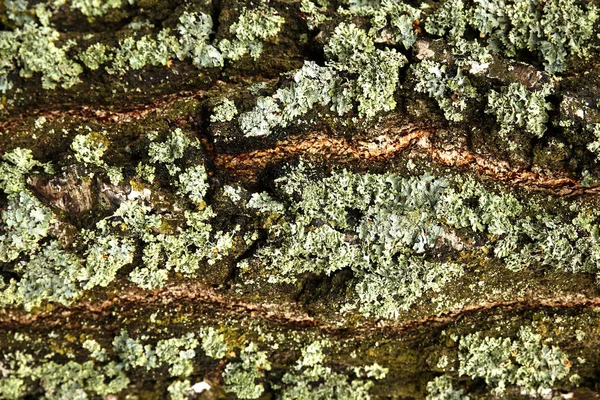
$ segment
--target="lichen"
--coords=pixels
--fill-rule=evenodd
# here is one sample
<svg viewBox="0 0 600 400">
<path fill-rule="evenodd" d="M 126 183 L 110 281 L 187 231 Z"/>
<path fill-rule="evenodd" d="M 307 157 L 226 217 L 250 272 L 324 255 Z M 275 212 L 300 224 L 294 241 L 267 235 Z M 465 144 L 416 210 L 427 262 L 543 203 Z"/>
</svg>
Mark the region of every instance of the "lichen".
<svg viewBox="0 0 600 400">
<path fill-rule="evenodd" d="M 446 375 L 442 375 L 433 379 L 433 380 L 427 383 L 427 388 L 428 394 L 426 398 L 428 400 L 468 400 L 470 397 L 464 394 L 464 389 L 455 389 L 453 386 L 452 378 Z"/>
<path fill-rule="evenodd" d="M 285 21 L 281 16 L 279 16 L 276 10 L 263 4 L 257 8 L 253 9 L 243 9 L 237 21 L 230 26 L 230 33 L 235 36 L 232 40 L 224 39 L 219 42 L 218 47 L 225 57 L 234 61 L 241 59 L 247 53 L 256 61 L 262 52 L 263 46 L 263 41 L 276 37 Z"/>
<path fill-rule="evenodd" d="M 88 68 L 92 70 L 97 70 L 103 64 L 112 59 L 111 55 L 107 54 L 107 47 L 102 43 L 96 43 L 91 45 L 84 51 L 78 54 L 78 57 L 84 65 Z"/>
<path fill-rule="evenodd" d="M 225 382 L 225 389 L 229 392 L 233 392 L 239 399 L 258 399 L 264 390 L 262 383 L 256 381 L 264 379 L 264 371 L 269 371 L 271 368 L 271 364 L 268 360 L 266 352 L 260 351 L 255 343 L 251 343 L 243 348 L 240 353 L 240 362 L 229 362 L 226 367 L 223 375 Z"/>
<path fill-rule="evenodd" d="M 68 40 L 59 48 L 56 44 L 61 37 L 59 32 L 48 26 L 41 26 L 33 22 L 11 31 L 0 31 L 0 70 L 0 75 L 7 75 L 13 71 L 19 71 L 20 77 L 31 78 L 34 73 L 41 73 L 42 85 L 43 89 L 54 89 L 58 84 L 65 88 L 69 88 L 80 82 L 79 76 L 83 71 L 82 67 L 67 56 L 67 51 L 77 43 L 72 40 Z"/>
<path fill-rule="evenodd" d="M 469 80 L 462 72 L 461 68 L 457 68 L 455 73 L 450 72 L 448 66 L 429 60 L 425 60 L 412 66 L 414 77 L 416 81 L 415 90 L 419 92 L 426 93 L 431 97 L 435 99 L 449 121 L 459 122 L 463 120 L 463 113 L 468 106 L 467 99 L 477 98 L 477 91 L 472 85 Z"/>
<path fill-rule="evenodd" d="M 568 376 L 571 364 L 566 354 L 561 351 L 557 346 L 552 346 L 542 341 L 542 336 L 533 332 L 530 327 L 524 326 L 519 331 L 516 339 L 505 337 L 498 337 L 484 336 L 479 332 L 461 337 L 459 345 L 459 374 L 482 378 L 488 386 L 493 394 L 500 396 L 505 393 L 508 386 L 514 385 L 529 394 L 535 396 L 550 388 L 558 381 Z"/>
<path fill-rule="evenodd" d="M 297 362 L 296 368 L 285 373 L 282 379 L 281 399 L 296 399 L 300 400 L 319 399 L 325 400 L 327 399 L 342 398 L 350 400 L 370 400 L 369 390 L 374 384 L 371 380 L 352 379 L 350 373 L 339 373 L 324 365 L 325 357 L 323 349 L 328 343 L 319 341 L 315 341 L 303 349 L 301 357 Z M 385 373 L 382 373 L 375 379 L 381 379 L 385 377 Z"/>
<path fill-rule="evenodd" d="M 224 97 L 220 103 L 214 107 L 213 111 L 213 115 L 211 115 L 210 120 L 212 122 L 227 122 L 232 121 L 235 116 L 238 112 L 234 102 Z"/>
<path fill-rule="evenodd" d="M 500 125 L 500 129 L 498 133 L 501 137 L 508 141 L 507 135 L 515 128 L 522 128 L 527 132 L 537 137 L 542 137 L 547 129 L 546 123 L 548 120 L 547 110 L 551 109 L 550 103 L 546 101 L 546 97 L 552 92 L 552 87 L 548 85 L 544 86 L 541 90 L 530 91 L 523 85 L 519 83 L 513 83 L 507 86 L 502 87 L 500 93 L 492 90 L 488 93 L 488 105 L 485 112 L 495 115 Z"/>
<path fill-rule="evenodd" d="M 581 6 L 574 0 L 527 0 L 508 2 L 501 0 L 479 1 L 466 3 L 462 0 L 445 0 L 434 13 L 430 14 L 425 27 L 428 32 L 438 35 L 448 35 L 452 41 L 464 37 L 466 28 L 470 27 L 478 31 L 481 37 L 486 39 L 494 51 L 502 52 L 509 57 L 515 57 L 520 50 L 527 50 L 541 54 L 546 71 L 553 73 L 562 71 L 567 67 L 568 58 L 573 56 L 588 57 L 594 23 L 598 17 L 596 5 Z"/>
<path fill-rule="evenodd" d="M 330 110 L 341 116 L 352 110 L 352 103 L 356 102 L 359 116 L 368 119 L 374 118 L 378 114 L 392 110 L 396 105 L 394 94 L 399 82 L 399 70 L 407 61 L 405 57 L 394 49 L 387 48 L 383 50 L 375 47 L 375 38 L 353 24 L 341 23 L 336 28 L 324 50 L 328 60 L 324 68 L 308 60 L 301 69 L 289 74 L 294 79 L 288 86 L 278 89 L 272 97 L 258 97 L 256 106 L 253 110 L 241 114 L 239 118 L 240 127 L 245 136 L 267 136 L 277 126 L 285 127 L 292 123 L 298 123 L 298 118 L 305 115 L 316 105 L 329 106 Z M 350 75 L 353 79 L 341 78 Z"/>
</svg>

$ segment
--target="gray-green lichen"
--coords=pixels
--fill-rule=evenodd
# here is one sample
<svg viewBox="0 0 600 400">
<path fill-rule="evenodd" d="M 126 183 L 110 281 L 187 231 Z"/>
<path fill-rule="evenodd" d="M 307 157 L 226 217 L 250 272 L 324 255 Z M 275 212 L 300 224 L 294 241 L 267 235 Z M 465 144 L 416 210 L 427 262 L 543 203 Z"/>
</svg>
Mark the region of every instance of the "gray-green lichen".
<svg viewBox="0 0 600 400">
<path fill-rule="evenodd" d="M 546 71 L 553 73 L 565 70 L 568 58 L 573 56 L 586 57 L 589 52 L 594 23 L 598 17 L 597 10 L 593 4 L 582 8 L 576 0 L 524 0 L 509 2 L 502 0 L 467 2 L 460 0 L 446 0 L 435 12 L 429 15 L 425 27 L 428 32 L 437 35 L 448 35 L 452 41 L 464 37 L 468 26 L 473 28 L 484 38 L 494 51 L 502 52 L 509 57 L 514 57 L 521 49 L 541 54 Z"/>
<path fill-rule="evenodd" d="M 500 396 L 504 394 L 507 388 L 513 385 L 533 396 L 539 395 L 546 390 L 551 388 L 558 381 L 565 378 L 569 375 L 571 363 L 566 355 L 556 346 L 552 346 L 542 341 L 542 336 L 532 331 L 530 327 L 525 326 L 519 330 L 517 338 L 497 337 L 483 336 L 480 332 L 462 337 L 459 344 L 459 374 L 483 378 L 493 394 Z"/>
<path fill-rule="evenodd" d="M 268 237 L 267 245 L 260 248 L 254 260 L 268 270 L 267 281 L 295 283 L 307 274 L 330 275 L 341 270 L 351 270 L 354 277 L 354 291 L 344 309 L 356 307 L 364 314 L 390 318 L 407 310 L 425 294 L 438 292 L 450 281 L 462 275 L 465 270 L 459 252 L 468 247 L 503 263 L 507 268 L 517 271 L 538 265 L 545 265 L 562 271 L 599 273 L 596 264 L 600 258 L 600 242 L 596 222 L 600 214 L 584 204 L 558 201 L 551 212 L 539 199 L 521 200 L 511 194 L 492 191 L 471 178 L 449 177 L 443 179 L 430 176 L 404 177 L 393 174 L 357 174 L 342 170 L 322 179 L 313 179 L 311 170 L 302 165 L 278 180 L 274 195 L 252 195 L 246 206 L 264 215 Z M 431 257 L 442 248 L 449 248 L 443 261 Z"/>
<path fill-rule="evenodd" d="M 239 399 L 258 399 L 264 390 L 263 385 L 256 381 L 264 379 L 265 371 L 271 370 L 271 364 L 268 360 L 267 353 L 258 350 L 257 344 L 251 343 L 242 349 L 239 356 L 240 362 L 233 362 L 228 364 L 224 372 L 225 387 L 228 392 L 233 392 Z"/>
<path fill-rule="evenodd" d="M 416 81 L 415 90 L 419 92 L 426 93 L 431 97 L 435 99 L 442 110 L 447 120 L 456 122 L 464 120 L 462 112 L 468 107 L 467 99 L 477 98 L 477 91 L 471 84 L 468 78 L 463 75 L 461 68 L 457 68 L 455 73 L 450 72 L 448 66 L 429 60 L 425 60 L 412 66 L 414 73 L 414 78 Z"/>
<path fill-rule="evenodd" d="M 81 229 L 73 239 L 78 251 L 65 247 L 53 226 L 60 224 L 60 219 L 34 195 L 26 189 L 25 181 L 32 168 L 46 167 L 33 159 L 30 151 L 17 149 L 4 155 L 0 168 L 3 173 L 0 179 L 0 189 L 9 196 L 7 207 L 0 213 L 0 262 L 13 262 L 12 272 L 17 276 L 2 283 L 0 301 L 1 305 L 23 305 L 28 311 L 47 302 L 56 302 L 67 305 L 95 286 L 106 287 L 114 281 L 123 267 L 133 264 L 135 253 L 142 255 L 141 264 L 135 266 L 129 274 L 130 280 L 146 290 L 165 285 L 171 270 L 189 277 L 195 275 L 203 262 L 210 265 L 227 256 L 238 228 L 230 232 L 214 231 L 209 221 L 216 215 L 203 199 L 209 187 L 206 169 L 202 164 L 178 165 L 189 150 L 195 146 L 180 129 L 176 129 L 162 142 L 153 141 L 149 144 L 146 168 L 163 169 L 170 176 L 178 175 L 173 185 L 179 194 L 178 207 L 182 207 L 174 215 L 158 211 L 148 200 L 151 190 L 143 187 L 131 192 L 110 215 L 99 220 L 87 229 Z M 98 170 L 104 170 L 112 185 L 123 181 L 122 172 L 102 159 L 108 148 L 108 141 L 105 136 L 94 132 L 84 135 L 76 135 L 71 145 L 74 160 L 96 168 L 86 179 L 96 179 Z M 166 220 L 177 220 L 178 230 L 165 229 Z"/>
<path fill-rule="evenodd" d="M 263 41 L 275 38 L 279 32 L 285 20 L 274 9 L 263 4 L 257 8 L 253 9 L 243 9 L 237 22 L 233 23 L 230 28 L 230 33 L 235 36 L 232 40 L 224 39 L 219 42 L 218 47 L 224 57 L 236 61 L 248 53 L 256 61 L 262 52 L 263 46 Z"/>
<path fill-rule="evenodd" d="M 325 54 L 328 60 L 324 68 L 313 62 L 307 61 L 302 68 L 291 74 L 293 81 L 287 87 L 279 88 L 272 97 L 259 97 L 255 109 L 240 115 L 239 119 L 240 127 L 245 136 L 267 136 L 275 127 L 285 127 L 292 123 L 298 123 L 298 119 L 306 114 L 318 104 L 327 108 L 341 116 L 351 111 L 356 101 L 359 117 L 372 118 L 379 113 L 393 110 L 396 105 L 394 94 L 399 81 L 399 70 L 406 62 L 406 58 L 394 49 L 387 48 L 382 50 L 375 47 L 374 37 L 353 24 L 341 23 L 336 28 L 325 49 Z M 342 75 L 348 75 L 356 77 L 352 79 L 342 79 Z"/>
<path fill-rule="evenodd" d="M 548 85 L 544 86 L 541 90 L 530 91 L 523 85 L 519 83 L 513 83 L 508 86 L 502 87 L 500 93 L 492 90 L 488 93 L 488 105 L 486 112 L 491 113 L 495 115 L 500 126 L 499 135 L 503 138 L 507 139 L 507 134 L 517 127 L 523 129 L 533 135 L 541 138 L 547 129 L 546 123 L 548 120 L 548 116 L 547 112 L 551 107 L 550 103 L 546 101 L 546 97 L 552 92 L 552 87 Z"/>
<path fill-rule="evenodd" d="M 211 115 L 210 120 L 212 122 L 227 122 L 232 121 L 235 116 L 238 112 L 234 102 L 226 98 L 225 98 L 214 107 L 213 111 L 213 115 Z"/>
<path fill-rule="evenodd" d="M 0 76 L 5 76 L 14 71 L 18 70 L 20 75 L 25 78 L 30 78 L 35 73 L 40 73 L 43 89 L 54 89 L 58 84 L 67 89 L 80 82 L 79 76 L 83 70 L 81 65 L 70 59 L 67 55 L 68 50 L 76 44 L 73 40 L 68 40 L 60 46 L 57 45 L 61 36 L 59 32 L 48 26 L 41 26 L 32 22 L 12 31 L 0 31 Z"/>
</svg>

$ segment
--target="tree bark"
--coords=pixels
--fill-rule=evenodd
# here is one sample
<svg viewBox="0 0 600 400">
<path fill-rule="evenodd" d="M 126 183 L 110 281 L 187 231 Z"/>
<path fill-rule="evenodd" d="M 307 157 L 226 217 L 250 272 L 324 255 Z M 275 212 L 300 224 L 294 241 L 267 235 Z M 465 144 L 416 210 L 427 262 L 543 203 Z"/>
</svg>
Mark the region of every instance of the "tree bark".
<svg viewBox="0 0 600 400">
<path fill-rule="evenodd" d="M 529 396 L 591 398 L 597 394 L 600 295 L 595 254 L 600 172 L 593 148 L 593 125 L 599 123 L 598 24 L 594 22 L 588 57 L 570 56 L 565 70 L 548 74 L 539 52 L 522 49 L 513 57 L 489 50 L 493 57 L 484 73 L 466 73 L 477 95 L 467 98 L 460 122 L 447 121 L 436 99 L 419 90 L 415 67 L 425 59 L 460 70 L 451 38 L 429 34 L 426 22 L 441 5 L 434 1 L 412 25 L 416 41 L 408 50 L 398 42 L 375 42 L 375 49 L 391 49 L 406 56 L 393 97 L 396 106 L 367 119 L 354 107 L 342 116 L 317 102 L 303 116 L 273 129 L 269 136 L 246 136 L 240 126 L 240 115 L 254 110 L 258 99 L 294 85 L 293 72 L 311 60 L 324 67 L 333 61 L 325 49 L 339 24 L 352 22 L 366 32 L 373 24 L 368 15 L 339 13 L 349 3 L 333 1 L 321 11 L 329 19 L 309 29 L 310 14 L 297 1 L 246 2 L 236 1 L 161 2 L 138 0 L 90 17 L 70 6 L 33 1 L 22 14 L 41 27 L 33 7 L 43 3 L 52 11 L 48 26 L 60 33 L 55 46 L 74 40 L 65 57 L 83 65 L 76 84 L 68 88 L 43 89 L 43 71 L 23 78 L 24 56 L 14 56 L 5 70 L 12 87 L 3 93 L 0 126 L 0 154 L 9 168 L 15 149 L 29 149 L 38 163 L 22 174 L 23 188 L 53 215 L 49 231 L 16 257 L 0 263 L 0 305 L 0 398 L 166 398 L 366 398 L 414 398 L 525 398 Z M 488 196 L 502 203 L 509 196 L 521 207 L 506 219 L 523 229 L 506 257 L 498 249 L 510 234 L 491 227 L 504 216 L 489 214 L 481 229 L 452 222 L 443 215 L 436 222 L 445 233 L 421 251 L 408 244 L 390 258 L 395 266 L 403 256 L 426 262 L 417 279 L 423 290 L 399 286 L 393 315 L 377 314 L 362 303 L 357 288 L 367 272 L 345 264 L 338 268 L 317 265 L 322 256 L 332 264 L 339 260 L 309 249 L 309 238 L 303 244 L 302 266 L 314 263 L 314 270 L 299 269 L 287 275 L 271 249 L 292 253 L 293 232 L 283 229 L 277 237 L 275 227 L 300 226 L 309 209 L 298 209 L 302 194 L 285 195 L 281 182 L 293 171 L 305 171 L 304 185 L 321 182 L 345 169 L 356 176 L 391 174 L 398 179 L 442 179 L 459 192 L 471 182 L 484 194 L 466 196 L 460 207 L 478 213 Z M 155 37 L 166 27 L 181 41 L 177 28 L 182 12 L 205 13 L 214 21 L 208 44 L 235 39 L 234 26 L 244 12 L 266 7 L 285 20 L 277 34 L 261 40 L 263 51 L 255 61 L 248 53 L 238 60 L 224 59 L 224 66 L 197 68 L 192 58 L 173 55 L 165 65 L 145 65 L 111 74 L 105 70 L 113 60 L 92 71 L 76 57 L 94 42 L 116 49 L 125 37 Z M 111 235 L 132 246 L 131 259 L 119 266 L 107 283 L 85 287 L 91 278 L 74 278 L 77 294 L 69 303 L 46 298 L 30 307 L 22 300 L 10 300 L 10 284 L 21 288 L 34 259 L 54 241 L 79 260 L 81 275 L 90 259 L 91 248 L 102 239 L 98 222 L 107 221 Z M 144 236 L 179 238 L 192 228 L 185 212 L 204 212 L 208 207 L 215 212 L 209 219 L 211 251 L 190 274 L 183 263 L 167 267 L 168 247 L 156 258 L 168 276 L 160 287 L 143 288 L 133 282 L 130 274 L 148 264 L 144 251 L 151 241 Z M 541 137 L 515 122 L 507 134 L 500 133 L 502 121 L 491 110 L 488 94 L 518 83 L 534 94 L 548 84 L 553 90 L 542 98 L 550 106 Z M 328 225 L 343 238 L 341 248 L 367 249 L 357 228 L 368 212 L 332 204 L 347 215 L 348 227 L 336 226 L 327 214 L 307 222 L 310 233 Z M 179 128 L 188 142 L 185 152 L 170 164 L 180 170 L 171 174 L 166 163 L 148 153 L 153 143 L 166 143 Z M 109 143 L 96 164 L 77 155 L 73 141 L 92 132 Z M 9 220 L 18 195 L 0 187 L 0 241 L 8 242 L 15 229 Z M 161 224 L 140 227 L 115 214 L 126 201 L 149 208 L 144 217 L 160 216 Z M 206 169 L 208 189 L 200 202 L 188 196 L 203 183 L 186 188 L 180 176 L 199 164 Z M 429 269 L 446 263 L 462 270 L 434 287 L 427 282 Z M 10 33 L 22 29 L 8 5 L 0 6 L 3 35 L 16 42 Z M 247 204 L 261 192 L 285 209 L 261 213 Z M 224 98 L 234 101 L 238 113 L 230 121 L 211 119 Z M 142 179 L 139 163 L 155 166 L 155 180 Z M 108 166 L 120 167 L 123 178 L 117 184 L 108 177 Z M 218 232 L 232 233 L 229 248 L 216 245 Z M 409 273 L 404 271 L 379 278 L 382 286 Z M 356 81 L 357 72 L 337 71 L 342 81 Z M 462 91 L 445 89 L 450 102 L 461 101 Z M 528 248 L 532 256 L 518 258 L 521 269 L 507 264 Z M 589 232 L 574 220 L 589 214 Z M 381 376 L 369 372 L 375 363 L 388 371 Z M 112 243 L 100 257 L 109 260 L 116 245 Z M 192 252 L 202 247 L 198 241 L 184 245 Z M 58 275 L 65 264 L 49 260 Z M 190 370 L 181 373 L 175 366 L 189 362 Z M 222 353 L 209 350 L 216 343 L 226 346 Z M 175 356 L 160 356 L 162 344 Z M 94 340 L 104 356 L 93 355 Z M 509 341 L 503 350 L 493 340 Z M 537 227 L 526 232 L 525 219 Z M 417 299 L 403 304 L 407 292 Z M 466 343 L 479 336 L 479 347 Z M 127 382 L 107 388 L 117 378 Z M 526 353 L 534 362 L 517 358 Z M 233 187 L 239 198 L 226 194 Z M 185 337 L 183 344 L 168 340 Z M 92 230 L 96 239 L 85 239 Z"/>
</svg>

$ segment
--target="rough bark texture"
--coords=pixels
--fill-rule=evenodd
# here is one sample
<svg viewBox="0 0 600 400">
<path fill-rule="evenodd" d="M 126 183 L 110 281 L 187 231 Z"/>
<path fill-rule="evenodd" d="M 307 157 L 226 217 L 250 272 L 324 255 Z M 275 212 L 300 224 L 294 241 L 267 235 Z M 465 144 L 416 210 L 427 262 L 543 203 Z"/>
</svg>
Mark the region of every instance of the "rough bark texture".
<svg viewBox="0 0 600 400">
<path fill-rule="evenodd" d="M 490 28 L 477 23 L 482 1 L 409 2 L 295 1 L 222 1 L 38 2 L 22 5 L 7 0 L 0 8 L 0 87 L 8 81 L 0 99 L 0 306 L 0 398 L 319 398 L 567 398 L 596 399 L 600 362 L 599 222 L 600 76 L 598 72 L 599 28 L 593 3 L 564 0 L 489 1 Z M 283 118 L 254 135 L 242 121 L 264 97 L 279 108 L 257 114 L 254 127 L 270 118 Z M 228 56 L 222 40 L 263 47 L 259 55 Z M 95 67 L 79 56 L 97 42 L 110 54 Z M 213 22 L 208 34 L 184 50 L 192 28 L 201 26 L 201 14 Z M 539 25 L 565 27 L 583 50 L 574 47 Z M 333 73 L 330 82 L 292 74 L 314 61 L 311 74 Z M 46 55 L 51 65 L 78 64 L 80 71 L 68 74 L 63 67 L 26 66 Z M 207 45 L 223 55 L 217 65 L 203 65 Z M 509 33 L 520 28 L 530 33 L 522 47 Z M 566 53 L 564 65 L 552 62 L 553 46 Z M 518 4 L 533 18 L 516 26 Z M 232 101 L 237 113 L 223 117 L 225 99 Z M 477 44 L 477 49 L 461 50 L 458 39 Z M 343 98 L 351 105 L 342 112 L 332 110 Z M 461 33 L 449 32 L 464 19 L 469 20 Z M 160 32 L 165 29 L 175 42 L 161 42 Z M 56 88 L 43 88 L 42 81 L 50 75 Z M 185 12 L 197 18 L 183 30 Z M 457 14 L 446 18 L 441 14 L 446 4 Z M 130 52 L 123 52 L 125 38 L 134 38 Z M 552 21 L 553 5 L 566 13 Z M 295 88 L 294 97 L 271 96 Z M 397 80 L 390 96 L 381 88 Z M 145 37 L 156 41 L 146 49 L 140 44 Z M 59 55 L 43 43 L 67 50 Z M 390 57 L 407 57 L 394 67 Z M 293 106 L 303 111 L 286 118 Z M 364 110 L 368 99 L 376 111 Z M 115 67 L 119 53 L 126 61 Z"/>
</svg>

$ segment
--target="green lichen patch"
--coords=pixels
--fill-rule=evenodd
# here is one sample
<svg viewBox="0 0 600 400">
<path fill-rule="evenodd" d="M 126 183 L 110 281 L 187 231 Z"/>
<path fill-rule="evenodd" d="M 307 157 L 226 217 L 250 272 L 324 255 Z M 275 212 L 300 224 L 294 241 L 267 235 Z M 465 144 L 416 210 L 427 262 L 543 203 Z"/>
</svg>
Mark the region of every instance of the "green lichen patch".
<svg viewBox="0 0 600 400">
<path fill-rule="evenodd" d="M 285 20 L 278 14 L 276 10 L 263 4 L 257 8 L 253 9 L 243 9 L 237 21 L 231 25 L 229 31 L 233 36 L 233 40 L 223 39 L 218 43 L 218 48 L 222 52 L 224 57 L 236 61 L 248 54 L 256 61 L 262 52 L 263 46 L 263 41 L 275 38 L 279 32 Z"/>
<path fill-rule="evenodd" d="M 239 226 L 232 231 L 214 230 L 210 222 L 216 215 L 204 200 L 209 187 L 207 172 L 203 164 L 184 164 L 185 155 L 196 150 L 196 145 L 179 129 L 174 129 L 163 142 L 153 141 L 149 143 L 146 157 L 141 169 L 160 170 L 162 184 L 174 192 L 176 211 L 163 211 L 151 201 L 152 190 L 140 184 L 123 196 L 109 213 L 84 229 L 74 232 L 69 241 L 74 247 L 66 246 L 57 223 L 61 223 L 61 216 L 57 215 L 26 189 L 25 181 L 32 168 L 42 165 L 33 159 L 30 151 L 18 149 L 4 155 L 0 169 L 5 172 L 0 189 L 9 196 L 7 206 L 0 214 L 0 262 L 11 263 L 9 279 L 3 279 L 1 301 L 2 306 L 19 305 L 28 310 L 40 307 L 47 301 L 69 305 L 90 289 L 110 286 L 127 267 L 130 280 L 146 290 L 163 286 L 172 272 L 189 277 L 196 275 L 203 265 L 212 265 L 228 256 Z M 95 180 L 104 171 L 114 186 L 124 181 L 121 170 L 103 160 L 109 142 L 104 135 L 96 133 L 76 135 L 71 145 L 73 160 L 93 167 L 83 179 Z M 178 178 L 173 182 L 170 177 L 176 174 Z M 117 185 L 109 190 L 121 190 Z"/>
<path fill-rule="evenodd" d="M 311 169 L 302 165 L 276 180 L 275 194 L 252 195 L 246 206 L 262 215 L 267 233 L 267 245 L 258 249 L 256 257 L 240 264 L 242 270 L 261 275 L 270 283 L 296 283 L 310 276 L 328 276 L 344 271 L 352 271 L 353 292 L 347 295 L 344 310 L 357 309 L 365 315 L 393 318 L 427 298 L 443 307 L 454 302 L 435 296 L 450 282 L 461 280 L 470 268 L 488 268 L 488 274 L 477 274 L 483 281 L 495 279 L 494 266 L 503 266 L 513 271 L 543 267 L 558 271 L 581 273 L 597 273 L 596 261 L 600 255 L 600 244 L 594 227 L 599 215 L 593 208 L 581 202 L 567 202 L 536 198 L 522 199 L 501 191 L 491 190 L 471 178 L 454 177 L 438 178 L 428 175 L 405 177 L 394 174 L 358 174 L 342 170 L 320 179 L 312 178 Z M 264 268 L 262 275 L 257 269 Z"/>
<path fill-rule="evenodd" d="M 274 128 L 287 126 L 304 116 L 317 105 L 328 107 L 339 116 L 349 113 L 355 101 L 359 116 L 368 119 L 374 118 L 377 114 L 395 109 L 396 103 L 394 95 L 399 81 L 399 70 L 406 62 L 406 58 L 394 49 L 387 48 L 382 50 L 375 47 L 375 38 L 353 24 L 341 23 L 336 28 L 325 48 L 325 54 L 328 60 L 324 68 L 313 62 L 305 62 L 304 66 L 291 74 L 293 81 L 289 86 L 278 89 L 272 97 L 259 97 L 254 109 L 239 116 L 239 123 L 242 131 L 246 137 L 269 135 Z M 350 79 L 341 79 L 348 74 L 356 78 Z"/>
<path fill-rule="evenodd" d="M 29 78 L 35 73 L 41 73 L 42 87 L 46 89 L 53 89 L 58 85 L 68 89 L 81 81 L 79 76 L 83 70 L 81 65 L 70 59 L 67 54 L 68 50 L 77 43 L 70 40 L 60 44 L 61 34 L 53 28 L 46 26 L 40 26 L 35 23 L 29 23 L 12 31 L 0 31 L 0 76 L 4 76 L 0 82 L 6 79 L 6 75 L 17 70 L 22 77 Z M 4 87 L 8 88 L 11 84 L 5 82 Z"/>
<path fill-rule="evenodd" d="M 597 10 L 593 4 L 583 3 L 573 0 L 529 0 L 509 2 L 498 0 L 471 3 L 460 0 L 445 0 L 441 6 L 428 17 L 425 27 L 427 32 L 438 35 L 447 35 L 453 40 L 464 37 L 467 27 L 475 29 L 486 40 L 493 50 L 504 53 L 507 57 L 515 57 L 520 50 L 527 50 L 540 54 L 546 70 L 551 73 L 564 71 L 571 56 L 586 57 L 590 51 L 594 24 L 598 17 Z"/>
</svg>

